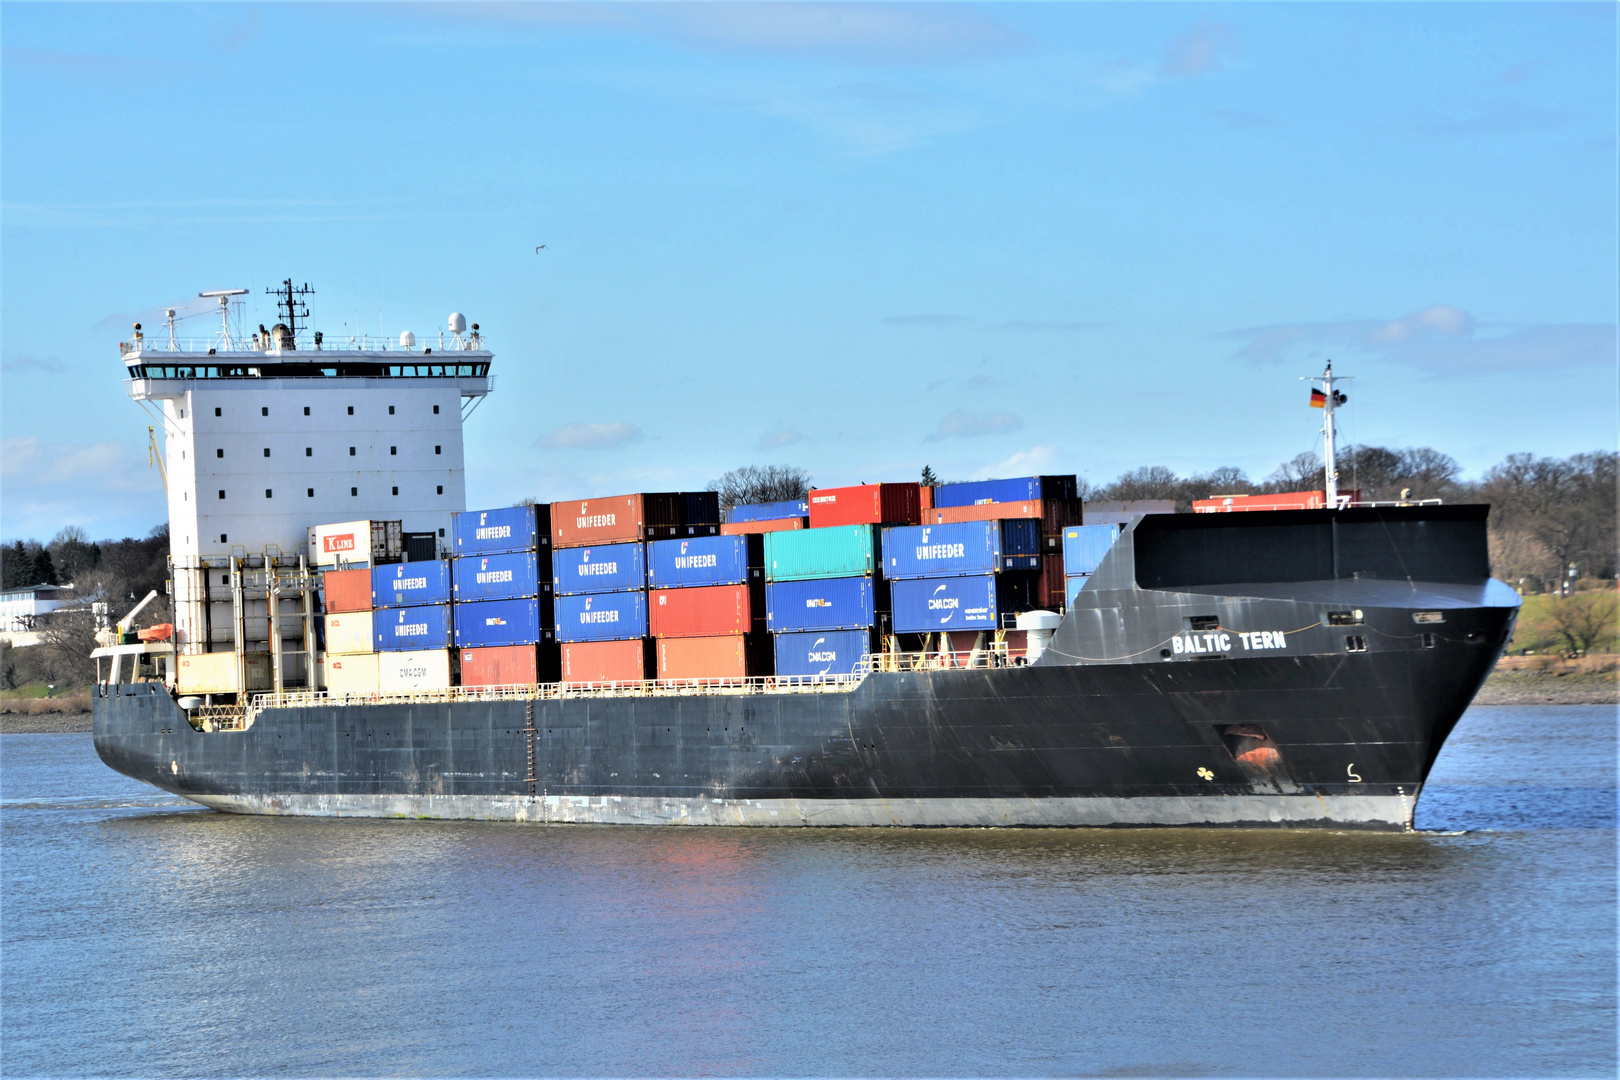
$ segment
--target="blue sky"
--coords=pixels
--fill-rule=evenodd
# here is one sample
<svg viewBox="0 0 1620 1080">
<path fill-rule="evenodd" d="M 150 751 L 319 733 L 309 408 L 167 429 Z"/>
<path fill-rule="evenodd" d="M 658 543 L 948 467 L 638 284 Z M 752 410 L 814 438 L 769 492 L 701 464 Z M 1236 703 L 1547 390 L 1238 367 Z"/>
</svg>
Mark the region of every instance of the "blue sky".
<svg viewBox="0 0 1620 1080">
<path fill-rule="evenodd" d="M 97 536 L 144 532 L 163 518 L 161 491 L 144 453 L 146 418 L 123 394 L 116 342 L 204 288 L 250 287 L 249 323 L 272 320 L 264 288 L 288 276 L 311 283 L 314 328 L 433 333 L 453 309 L 481 323 L 497 355 L 498 388 L 467 425 L 470 505 L 698 486 L 743 463 L 798 463 L 822 485 L 914 477 L 925 462 L 947 478 L 1074 471 L 1097 483 L 1142 464 L 1191 471 L 1236 464 L 1257 478 L 1319 440 L 1299 382 L 1331 355 L 1352 383 L 1344 439 L 1448 451 L 1473 475 L 1514 450 L 1557 455 L 1616 445 L 1616 9 L 1611 5 L 295 5 L 4 5 L 0 123 L 3 534 L 45 537 L 74 522 Z"/>
</svg>

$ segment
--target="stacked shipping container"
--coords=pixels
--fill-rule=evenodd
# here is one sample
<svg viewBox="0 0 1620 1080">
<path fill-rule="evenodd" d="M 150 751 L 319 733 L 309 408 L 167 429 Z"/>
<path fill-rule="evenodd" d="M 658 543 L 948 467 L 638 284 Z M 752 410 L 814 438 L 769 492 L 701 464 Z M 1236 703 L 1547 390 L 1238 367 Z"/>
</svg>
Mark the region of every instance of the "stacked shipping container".
<svg viewBox="0 0 1620 1080">
<path fill-rule="evenodd" d="M 530 685 L 560 678 L 560 657 L 555 633 L 554 576 L 549 507 L 542 504 L 454 514 L 454 638 L 461 651 L 461 679 L 464 686 Z"/>
<path fill-rule="evenodd" d="M 877 545 L 878 523 L 858 523 L 765 534 L 764 541 L 767 625 L 773 637 L 776 674 L 807 677 L 850 674 L 861 659 L 875 649 L 878 625 L 890 606 Z M 884 512 L 881 503 L 872 497 L 862 501 L 873 517 Z M 856 500 L 845 502 L 845 514 Z"/>
<path fill-rule="evenodd" d="M 1074 526 L 1063 530 L 1063 558 L 1067 576 L 1065 583 L 1065 602 L 1070 604 L 1097 568 L 1121 533 L 1121 527 L 1114 524 L 1100 524 L 1085 526 Z"/>
<path fill-rule="evenodd" d="M 329 692 L 335 694 L 369 694 L 379 690 L 379 671 L 373 629 L 371 574 L 369 569 L 329 570 L 321 576 L 322 605 L 324 612 L 324 667 L 322 683 Z"/>
<path fill-rule="evenodd" d="M 649 633 L 656 641 L 657 676 L 661 679 L 730 679 L 769 674 L 772 666 L 764 633 L 763 537 L 757 534 L 653 541 L 647 544 Z"/>
</svg>

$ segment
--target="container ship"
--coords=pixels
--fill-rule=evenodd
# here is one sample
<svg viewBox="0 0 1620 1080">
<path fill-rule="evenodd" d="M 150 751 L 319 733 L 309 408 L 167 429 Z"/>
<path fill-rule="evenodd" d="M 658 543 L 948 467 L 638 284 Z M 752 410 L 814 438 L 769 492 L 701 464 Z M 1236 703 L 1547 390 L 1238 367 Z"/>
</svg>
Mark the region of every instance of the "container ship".
<svg viewBox="0 0 1620 1080">
<path fill-rule="evenodd" d="M 1520 599 L 1489 573 L 1485 506 L 1362 503 L 1328 467 L 1321 492 L 1210 499 L 1181 514 L 1170 504 L 1084 505 L 1071 475 L 811 489 L 799 500 L 722 508 L 714 491 L 633 493 L 479 510 L 466 509 L 462 424 L 493 386 L 492 354 L 478 326 L 456 313 L 432 340 L 305 335 L 303 289 L 278 288 L 279 323 L 242 333 L 237 290 L 218 291 L 220 331 L 204 340 L 136 331 L 120 348 L 129 395 L 152 415 L 170 515 L 172 623 L 134 630 L 135 611 L 103 631 L 95 651 L 94 746 L 109 767 L 221 812 L 574 823 L 808 826 L 1251 826 L 1407 830 L 1436 754 L 1509 640 Z M 1310 384 L 1333 462 L 1333 408 L 1345 401 L 1330 367 Z"/>
</svg>

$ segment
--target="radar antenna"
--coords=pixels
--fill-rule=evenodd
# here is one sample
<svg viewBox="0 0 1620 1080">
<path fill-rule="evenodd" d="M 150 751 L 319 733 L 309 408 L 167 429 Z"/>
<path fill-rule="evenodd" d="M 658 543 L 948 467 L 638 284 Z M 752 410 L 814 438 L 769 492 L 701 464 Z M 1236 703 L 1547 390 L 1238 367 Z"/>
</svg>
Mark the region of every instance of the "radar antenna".
<svg viewBox="0 0 1620 1080">
<path fill-rule="evenodd" d="M 246 295 L 249 290 L 243 289 L 230 289 L 226 290 L 213 290 L 200 292 L 199 296 L 205 298 L 218 298 L 222 325 L 218 351 L 229 351 L 235 347 L 230 327 L 229 308 L 232 297 Z"/>
<path fill-rule="evenodd" d="M 313 294 L 313 289 L 306 283 L 298 287 L 294 286 L 291 279 L 285 279 L 280 287 L 267 289 L 266 294 L 277 297 L 277 309 L 289 330 L 295 350 L 300 327 L 300 319 L 307 321 L 309 312 L 301 297 Z"/>
</svg>

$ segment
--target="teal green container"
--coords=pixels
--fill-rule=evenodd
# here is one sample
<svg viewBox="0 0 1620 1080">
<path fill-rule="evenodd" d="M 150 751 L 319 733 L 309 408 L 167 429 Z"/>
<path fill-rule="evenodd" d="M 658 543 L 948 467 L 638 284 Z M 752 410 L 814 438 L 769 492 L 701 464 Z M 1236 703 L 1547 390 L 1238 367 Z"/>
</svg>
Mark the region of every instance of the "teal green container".
<svg viewBox="0 0 1620 1080">
<path fill-rule="evenodd" d="M 767 581 L 791 581 L 872 575 L 877 565 L 874 525 L 860 524 L 798 530 L 784 530 L 764 533 L 764 558 Z"/>
</svg>

